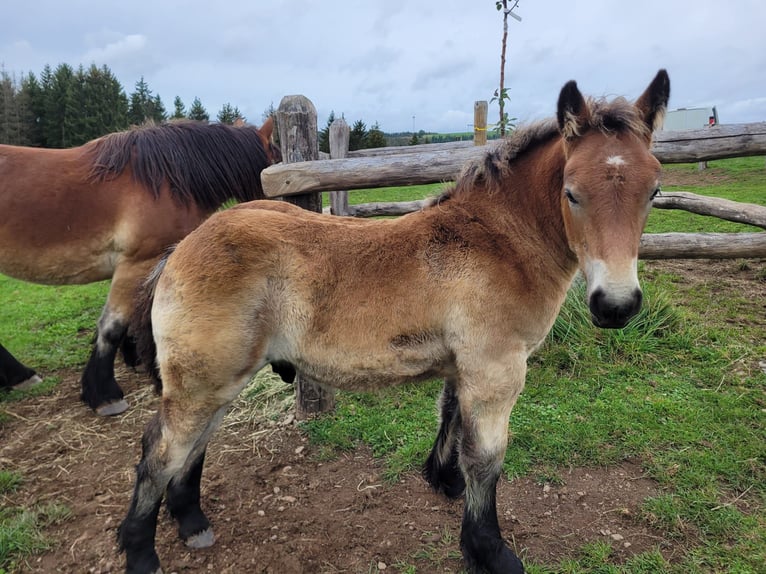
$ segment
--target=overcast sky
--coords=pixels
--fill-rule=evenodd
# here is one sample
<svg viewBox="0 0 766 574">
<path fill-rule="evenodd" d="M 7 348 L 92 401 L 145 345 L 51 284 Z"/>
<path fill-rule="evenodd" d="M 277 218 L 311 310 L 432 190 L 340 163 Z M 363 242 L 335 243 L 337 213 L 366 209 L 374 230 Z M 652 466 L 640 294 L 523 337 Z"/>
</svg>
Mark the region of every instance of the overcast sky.
<svg viewBox="0 0 766 574">
<path fill-rule="evenodd" d="M 197 96 L 213 118 L 225 102 L 238 107 L 251 123 L 261 124 L 263 111 L 289 94 L 305 94 L 317 108 L 321 130 L 331 110 L 351 123 L 361 118 L 369 127 L 377 121 L 383 131 L 465 131 L 473 121 L 474 100 L 489 100 L 499 83 L 502 20 L 493 0 L 306 0 L 233 0 L 216 2 L 169 0 L 2 0 L 0 35 L 0 62 L 8 73 L 40 72 L 45 64 L 107 65 L 130 94 L 142 75 L 154 94 L 159 94 L 170 112 L 177 94 L 188 107 Z M 672 81 L 670 109 L 716 105 L 721 123 L 766 121 L 766 3 L 762 0 L 521 0 L 516 12 L 523 22 L 509 19 L 506 84 L 511 90 L 510 114 L 523 122 L 553 115 L 560 87 L 573 78 L 585 94 L 637 97 L 660 67 L 668 70 Z M 490 105 L 490 122 L 497 121 L 496 105 Z"/>
</svg>

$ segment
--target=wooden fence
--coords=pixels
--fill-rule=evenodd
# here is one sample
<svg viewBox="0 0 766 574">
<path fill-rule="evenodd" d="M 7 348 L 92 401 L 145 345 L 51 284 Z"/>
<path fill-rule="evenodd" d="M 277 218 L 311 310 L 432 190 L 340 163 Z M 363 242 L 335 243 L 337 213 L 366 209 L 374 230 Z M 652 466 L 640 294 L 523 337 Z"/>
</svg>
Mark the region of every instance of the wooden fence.
<svg viewBox="0 0 766 574">
<path fill-rule="evenodd" d="M 267 197 L 299 198 L 306 194 L 331 191 L 332 213 L 362 217 L 385 215 L 400 215 L 421 209 L 423 201 L 364 204 L 350 207 L 343 190 L 414 185 L 453 181 L 464 164 L 479 157 L 498 142 L 492 140 L 484 146 L 477 146 L 470 142 L 456 142 L 347 151 L 348 127 L 344 120 L 338 120 L 330 129 L 332 158 L 308 161 L 286 159 L 284 163 L 269 167 L 262 172 L 262 183 Z M 703 162 L 708 160 L 759 155 L 766 155 L 766 122 L 747 124 L 720 125 L 700 130 L 656 133 L 653 154 L 663 163 Z M 645 259 L 686 258 L 739 258 L 766 257 L 766 232 L 749 233 L 681 233 L 645 234 L 642 240 L 640 256 Z M 766 229 L 766 207 L 707 197 L 687 192 L 664 192 L 653 205 L 661 209 L 679 209 L 748 224 Z M 290 158 L 289 133 L 284 136 L 279 128 L 284 158 Z M 277 113 L 278 118 L 294 99 L 304 96 L 289 96 L 284 98 Z M 294 132 L 317 133 L 315 123 L 313 127 L 291 128 Z"/>
</svg>

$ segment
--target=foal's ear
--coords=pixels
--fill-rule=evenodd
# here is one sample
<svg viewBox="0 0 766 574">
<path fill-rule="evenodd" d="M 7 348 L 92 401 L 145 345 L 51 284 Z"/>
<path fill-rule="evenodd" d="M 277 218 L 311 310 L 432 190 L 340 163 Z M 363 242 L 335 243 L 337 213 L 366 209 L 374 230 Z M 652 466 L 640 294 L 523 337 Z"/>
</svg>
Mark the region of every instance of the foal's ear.
<svg viewBox="0 0 766 574">
<path fill-rule="evenodd" d="M 660 69 L 657 74 L 643 94 L 638 98 L 635 105 L 642 114 L 644 120 L 652 133 L 662 126 L 667 108 L 670 92 L 670 82 L 668 74 L 665 69 Z"/>
<path fill-rule="evenodd" d="M 264 122 L 260 129 L 258 130 L 259 132 L 266 142 L 270 141 L 273 133 L 274 125 L 272 116 L 269 116 Z"/>
<path fill-rule="evenodd" d="M 571 80 L 565 84 L 560 93 L 558 101 L 557 112 L 557 117 L 559 129 L 565 139 L 570 140 L 580 135 L 590 122 L 590 112 L 588 106 L 575 81 Z"/>
</svg>

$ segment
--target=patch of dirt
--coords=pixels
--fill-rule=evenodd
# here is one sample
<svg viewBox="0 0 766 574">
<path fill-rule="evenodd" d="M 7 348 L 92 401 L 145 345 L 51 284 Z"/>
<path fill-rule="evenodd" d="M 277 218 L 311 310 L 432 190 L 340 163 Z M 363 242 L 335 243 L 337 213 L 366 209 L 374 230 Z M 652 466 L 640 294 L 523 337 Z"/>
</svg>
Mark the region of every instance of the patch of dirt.
<svg viewBox="0 0 766 574">
<path fill-rule="evenodd" d="M 459 535 L 463 504 L 433 494 L 418 474 L 407 475 L 397 484 L 384 483 L 382 465 L 364 448 L 324 462 L 295 423 L 251 426 L 229 420 L 211 441 L 203 478 L 203 506 L 212 522 L 217 539 L 213 548 L 191 551 L 178 540 L 173 522 L 162 512 L 156 545 L 166 573 L 363 573 L 402 570 L 402 565 L 415 565 L 418 572 L 460 572 Z M 107 573 L 124 571 L 124 557 L 118 553 L 114 535 L 130 501 L 143 428 L 156 407 L 157 399 L 142 376 L 122 369 L 118 374 L 132 408 L 123 416 L 106 419 L 97 418 L 78 401 L 78 373 L 68 372 L 52 394 L 3 405 L 13 420 L 0 426 L 0 466 L 21 472 L 25 481 L 19 490 L 1 501 L 4 505 L 23 506 L 60 502 L 72 509 L 73 517 L 45 531 L 54 544 L 47 553 L 29 558 L 19 571 L 30 573 Z M 636 517 L 645 498 L 659 494 L 655 483 L 643 476 L 639 461 L 626 461 L 612 468 L 574 468 L 562 471 L 563 485 L 538 484 L 529 479 L 499 482 L 498 511 L 503 535 L 522 557 L 539 562 L 554 562 L 575 554 L 583 542 L 600 540 L 611 543 L 620 560 L 658 546 L 669 559 L 687 548 L 689 541 L 667 539 Z M 762 307 L 766 301 L 766 282 L 759 278 L 766 262 L 755 260 L 747 271 L 731 261 L 647 262 L 647 273 L 658 269 L 675 271 L 684 290 L 715 283 L 722 297 L 729 293 L 742 294 Z"/>
<path fill-rule="evenodd" d="M 178 540 L 173 521 L 162 512 L 158 532 L 157 547 L 165 572 L 357 573 L 414 563 L 419 572 L 460 572 L 459 535 L 463 504 L 434 494 L 418 474 L 408 475 L 394 485 L 382 480 L 382 465 L 365 448 L 322 462 L 295 423 L 248 428 L 242 423 L 233 423 L 219 431 L 210 445 L 203 481 L 203 504 L 214 526 L 217 542 L 211 549 L 191 551 Z M 98 419 L 77 400 L 77 374 L 71 373 L 52 395 L 9 404 L 6 409 L 16 420 L 2 426 L 0 463 L 24 474 L 24 486 L 4 501 L 15 506 L 63 502 L 74 512 L 72 518 L 46 532 L 56 542 L 50 552 L 28 559 L 21 572 L 120 572 L 125 560 L 117 551 L 114 535 L 130 501 L 142 430 L 157 403 L 140 376 L 122 370 L 120 377 L 129 391 L 131 410 L 121 418 Z M 538 484 L 529 479 L 499 482 L 498 513 L 504 534 L 517 551 L 538 561 L 556 561 L 574 552 L 584 541 L 601 539 L 613 543 L 619 556 L 627 557 L 664 542 L 661 536 L 635 519 L 642 500 L 657 493 L 653 482 L 643 477 L 639 464 L 627 462 L 613 468 L 576 468 L 563 473 L 564 485 Z"/>
<path fill-rule="evenodd" d="M 766 333 L 766 259 L 733 260 L 729 259 L 720 260 L 678 259 L 677 260 L 645 261 L 643 280 L 650 280 L 656 270 L 676 276 L 673 282 L 680 294 L 692 293 L 709 298 L 714 305 L 709 307 L 711 314 L 714 310 L 718 316 L 725 307 L 724 320 L 727 324 L 752 327 L 757 339 L 753 344 L 761 344 Z M 680 306 L 689 306 L 688 298 L 678 297 L 673 303 Z M 697 304 L 692 312 L 706 314 Z"/>
</svg>

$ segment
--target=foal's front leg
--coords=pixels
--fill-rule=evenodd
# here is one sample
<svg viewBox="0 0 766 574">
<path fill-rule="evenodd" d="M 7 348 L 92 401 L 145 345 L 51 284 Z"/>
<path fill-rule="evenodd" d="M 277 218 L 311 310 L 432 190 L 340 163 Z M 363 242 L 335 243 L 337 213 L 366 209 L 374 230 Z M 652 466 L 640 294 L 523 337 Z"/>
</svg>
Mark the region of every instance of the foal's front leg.
<svg viewBox="0 0 766 574">
<path fill-rule="evenodd" d="M 497 516 L 496 499 L 496 486 L 501 473 L 507 446 L 508 422 L 511 410 L 523 386 L 525 367 L 525 358 L 510 368 L 498 366 L 494 370 L 490 364 L 482 374 L 483 382 L 462 380 L 458 389 L 462 422 L 462 434 L 459 446 L 459 462 L 466 482 L 464 513 L 461 531 L 461 548 L 469 572 L 487 572 L 491 574 L 524 574 L 523 564 L 502 539 Z"/>
</svg>

